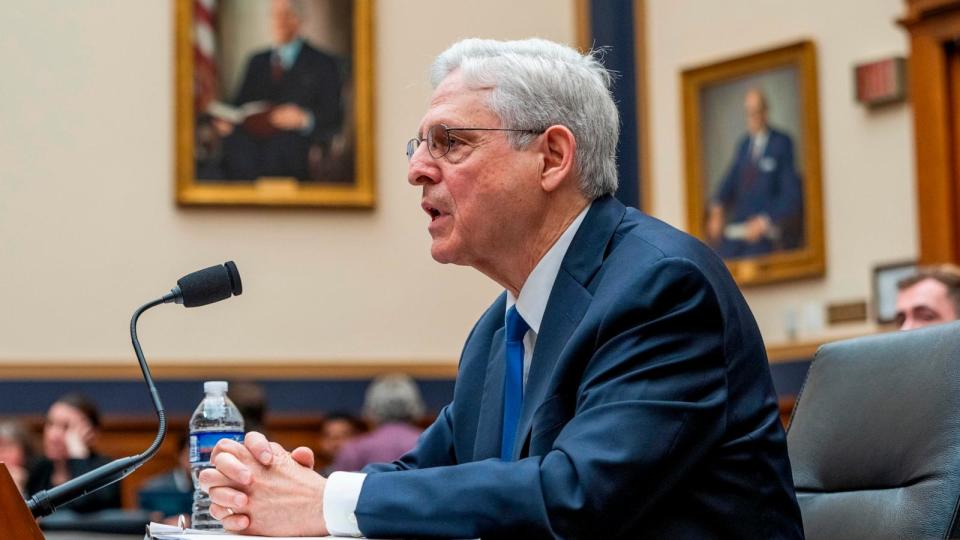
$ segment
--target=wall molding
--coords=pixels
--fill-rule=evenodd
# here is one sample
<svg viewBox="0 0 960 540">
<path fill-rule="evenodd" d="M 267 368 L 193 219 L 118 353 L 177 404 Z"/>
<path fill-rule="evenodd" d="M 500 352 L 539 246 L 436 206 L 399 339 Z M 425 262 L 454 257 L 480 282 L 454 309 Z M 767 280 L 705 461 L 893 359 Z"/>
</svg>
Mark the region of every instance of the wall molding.
<svg viewBox="0 0 960 540">
<path fill-rule="evenodd" d="M 159 380 L 227 378 L 237 379 L 295 380 L 300 379 L 368 379 L 385 373 L 404 372 L 418 379 L 455 379 L 459 365 L 456 359 L 430 361 L 352 360 L 309 359 L 303 360 L 251 360 L 207 359 L 187 360 L 179 359 L 150 361 L 151 374 Z M 0 380 L 128 380 L 141 378 L 139 365 L 129 360 L 103 360 L 93 361 L 0 359 Z M 843 337 L 833 337 L 774 344 L 766 347 L 769 364 L 787 363 L 812 359 L 819 347 L 827 343 L 860 337 L 860 334 Z"/>
<path fill-rule="evenodd" d="M 163 360 L 150 362 L 151 374 L 159 380 L 228 378 L 232 379 L 290 380 L 303 379 L 368 379 L 384 373 L 403 372 L 419 379 L 455 379 L 457 372 L 457 361 L 453 359 L 427 362 L 377 360 L 355 361 L 313 360 L 283 360 L 271 361 L 261 360 L 243 361 L 223 359 Z M 139 366 L 131 361 L 92 361 L 0 359 L 0 380 L 128 380 L 141 378 Z M 799 361 L 812 359 L 818 348 L 825 343 L 841 340 L 838 338 L 822 339 L 778 344 L 767 347 L 767 356 L 771 364 Z"/>
<path fill-rule="evenodd" d="M 305 360 L 265 361 L 205 360 L 182 360 L 150 361 L 151 374 L 158 380 L 227 378 L 232 379 L 267 379 L 274 380 L 297 379 L 368 379 L 384 373 L 403 372 L 419 379 L 455 379 L 458 365 L 456 360 L 429 362 L 393 361 L 355 361 Z M 131 361 L 85 361 L 0 359 L 0 379 L 13 380 L 125 380 L 142 378 L 139 365 Z"/>
</svg>

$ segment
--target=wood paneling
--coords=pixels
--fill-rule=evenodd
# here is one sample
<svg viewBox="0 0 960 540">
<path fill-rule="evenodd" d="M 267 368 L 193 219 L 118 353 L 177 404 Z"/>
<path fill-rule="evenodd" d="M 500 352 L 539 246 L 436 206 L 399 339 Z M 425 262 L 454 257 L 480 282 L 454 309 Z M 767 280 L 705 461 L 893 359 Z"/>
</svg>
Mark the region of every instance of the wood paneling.
<svg viewBox="0 0 960 540">
<path fill-rule="evenodd" d="M 960 138 L 960 110 L 957 105 L 960 101 L 960 67 L 958 63 L 956 42 L 960 37 L 960 0 L 907 0 L 906 13 L 900 21 L 910 34 L 909 87 L 914 115 L 914 136 L 915 140 L 917 207 L 920 253 L 919 259 L 922 264 L 960 261 L 960 174 L 957 167 L 957 151 Z"/>
<path fill-rule="evenodd" d="M 784 429 L 788 428 L 796 402 L 796 396 L 786 396 L 778 399 L 778 404 L 780 419 Z"/>
<path fill-rule="evenodd" d="M 219 378 L 265 380 L 342 379 L 369 379 L 383 374 L 401 372 L 418 379 L 456 379 L 458 365 L 454 360 L 447 362 L 397 362 L 373 361 L 354 363 L 322 361 L 288 361 L 239 363 L 235 361 L 205 361 L 158 361 L 150 363 L 151 373 L 156 380 L 188 379 L 193 380 L 213 380 Z M 82 362 L 70 361 L 0 359 L 0 380 L 139 380 L 142 376 L 138 365 L 132 360 L 128 363 L 105 361 Z M 772 344 L 767 347 L 768 359 L 773 363 L 811 358 L 821 344 L 839 338 Z"/>
</svg>

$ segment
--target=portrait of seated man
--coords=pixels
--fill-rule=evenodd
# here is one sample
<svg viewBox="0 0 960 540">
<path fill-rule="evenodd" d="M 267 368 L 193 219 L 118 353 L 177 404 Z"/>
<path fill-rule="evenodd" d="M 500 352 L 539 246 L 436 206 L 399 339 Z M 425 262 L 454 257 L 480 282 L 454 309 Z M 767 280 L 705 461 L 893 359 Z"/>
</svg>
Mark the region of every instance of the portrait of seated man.
<svg viewBox="0 0 960 540">
<path fill-rule="evenodd" d="M 772 127 L 768 122 L 768 99 L 760 89 L 754 88 L 748 91 L 744 99 L 747 132 L 739 141 L 727 171 L 710 199 L 707 218 L 707 239 L 723 258 L 732 259 L 765 255 L 778 251 L 796 249 L 803 246 L 803 198 L 801 180 L 795 168 L 795 155 L 793 139 L 785 132 Z"/>
<path fill-rule="evenodd" d="M 271 46 L 265 49 L 254 51 L 248 58 L 238 87 L 229 103 L 211 102 L 202 113 L 214 130 L 198 129 L 198 144 L 203 147 L 205 139 L 215 141 L 216 153 L 204 162 L 198 161 L 198 178 L 208 180 L 253 180 L 263 177 L 290 177 L 300 180 L 316 179 L 320 159 L 330 159 L 334 145 L 342 152 L 343 137 L 337 137 L 343 130 L 345 119 L 343 92 L 347 68 L 345 60 L 312 44 L 300 31 L 304 23 L 305 3 L 297 0 L 274 0 L 269 4 L 269 16 L 263 19 L 269 23 Z"/>
</svg>

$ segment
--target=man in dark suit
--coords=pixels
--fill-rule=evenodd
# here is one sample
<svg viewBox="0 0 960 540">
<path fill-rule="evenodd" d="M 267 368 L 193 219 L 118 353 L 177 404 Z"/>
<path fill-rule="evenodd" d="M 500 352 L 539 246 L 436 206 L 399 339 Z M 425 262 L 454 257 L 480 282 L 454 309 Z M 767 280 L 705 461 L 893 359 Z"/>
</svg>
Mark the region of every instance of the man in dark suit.
<svg viewBox="0 0 960 540">
<path fill-rule="evenodd" d="M 238 106 L 259 102 L 272 107 L 262 118 L 256 117 L 237 126 L 222 120 L 215 120 L 215 126 L 223 138 L 223 173 L 226 179 L 251 180 L 261 176 L 288 176 L 303 180 L 309 178 L 309 153 L 312 145 L 325 146 L 342 127 L 341 87 L 343 83 L 339 64 L 335 58 L 315 48 L 299 35 L 302 14 L 295 0 L 273 0 L 270 12 L 274 47 L 253 55 L 249 60 L 241 86 L 233 103 Z"/>
<path fill-rule="evenodd" d="M 177 462 L 175 467 L 169 471 L 154 476 L 147 480 L 138 491 L 138 500 L 140 508 L 149 512 L 160 512 L 166 518 L 191 513 L 193 500 L 194 488 L 191 476 L 191 469 L 189 457 L 188 435 L 182 435 L 177 440 Z M 176 517 L 165 521 L 171 524 L 177 523 Z"/>
<path fill-rule="evenodd" d="M 408 182 L 422 188 L 422 207 L 430 218 L 431 254 L 438 262 L 471 265 L 506 288 L 474 326 L 463 349 L 454 397 L 407 455 L 394 463 L 370 466 L 362 473 L 333 473 L 328 480 L 311 472 L 312 454 L 301 448 L 289 453 L 255 433 L 241 443 L 218 445 L 213 458 L 216 468 L 200 474 L 213 500 L 211 511 L 228 529 L 260 534 L 364 534 L 370 537 L 665 538 L 801 538 L 802 528 L 764 347 L 753 317 L 721 260 L 699 241 L 610 197 L 617 185 L 614 157 L 619 117 L 609 91 L 610 75 L 593 56 L 544 40 L 509 42 L 465 39 L 438 56 L 433 69 L 434 93 L 417 135 L 408 145 Z"/>
<path fill-rule="evenodd" d="M 713 196 L 710 203 L 707 229 L 707 236 L 723 258 L 750 257 L 803 247 L 803 199 L 800 180 L 795 168 L 794 145 L 789 135 L 770 127 L 767 120 L 768 110 L 767 99 L 759 89 L 751 89 L 746 93 L 745 104 L 748 132 L 739 142 L 730 167 Z"/>
</svg>

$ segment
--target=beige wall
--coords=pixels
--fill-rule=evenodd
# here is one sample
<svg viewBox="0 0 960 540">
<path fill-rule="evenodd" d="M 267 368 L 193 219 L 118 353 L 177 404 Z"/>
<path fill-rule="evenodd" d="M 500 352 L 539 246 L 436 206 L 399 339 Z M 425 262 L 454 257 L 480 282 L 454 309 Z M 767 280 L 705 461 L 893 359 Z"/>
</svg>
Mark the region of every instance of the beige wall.
<svg viewBox="0 0 960 540">
<path fill-rule="evenodd" d="M 5 67 L 0 96 L 0 361 L 84 359 L 131 362 L 127 321 L 136 306 L 167 291 L 181 274 L 231 258 L 236 259 L 246 286 L 242 297 L 193 311 L 167 305 L 146 314 L 141 321 L 141 339 L 149 357 L 162 360 L 211 359 L 267 360 L 272 359 L 455 361 L 474 320 L 500 289 L 471 269 L 439 265 L 430 260 L 426 217 L 419 208 L 419 191 L 405 183 L 404 143 L 413 135 L 428 98 L 427 70 L 431 59 L 453 41 L 468 36 L 515 38 L 535 35 L 572 43 L 574 31 L 572 3 L 553 0 L 478 0 L 451 2 L 378 1 L 375 12 L 377 208 L 373 211 L 179 209 L 172 203 L 173 123 L 172 10 L 170 1 L 128 0 L 72 2 L 48 1 L 0 3 L 0 65 Z"/>
<path fill-rule="evenodd" d="M 907 53 L 906 34 L 893 22 L 905 10 L 903 0 L 802 0 L 726 0 L 719 2 L 700 0 L 647 0 L 652 170 L 655 215 L 677 226 L 685 227 L 684 161 L 680 101 L 680 74 L 684 69 L 804 39 L 812 39 L 817 47 L 827 272 L 823 279 L 747 289 L 745 293 L 769 346 L 785 339 L 784 322 L 789 310 L 796 312 L 802 337 L 821 335 L 846 335 L 873 330 L 870 324 L 840 325 L 817 332 L 808 315 L 829 302 L 869 298 L 873 264 L 915 257 L 917 250 L 911 115 L 908 104 L 872 112 L 854 102 L 851 68 L 855 63 Z"/>
<path fill-rule="evenodd" d="M 238 299 L 192 311 L 166 305 L 143 316 L 141 336 L 149 357 L 159 359 L 454 361 L 473 321 L 499 289 L 471 269 L 437 265 L 429 257 L 426 218 L 418 208 L 419 191 L 405 184 L 404 144 L 413 133 L 430 91 L 425 76 L 431 58 L 452 41 L 469 36 L 512 38 L 536 35 L 569 43 L 574 39 L 573 5 L 562 0 L 378 1 L 375 12 L 377 208 L 373 211 L 179 209 L 172 203 L 172 11 L 169 1 L 65 1 L 0 3 L 0 120 L 0 360 L 99 360 L 130 362 L 127 319 L 139 303 L 164 293 L 182 273 L 231 258 L 239 263 L 247 291 Z M 893 21 L 903 7 L 900 0 L 829 1 L 649 0 L 647 22 L 655 215 L 685 227 L 678 75 L 683 68 L 804 38 L 814 39 L 818 48 L 828 273 L 823 279 L 746 291 L 769 342 L 782 340 L 785 309 L 801 311 L 828 301 L 868 297 L 870 268 L 875 262 L 912 257 L 916 252 L 910 115 L 907 105 L 870 113 L 852 101 L 850 68 L 854 62 L 905 52 L 906 40 Z M 835 334 L 866 331 L 866 325 L 834 329 Z"/>
</svg>

